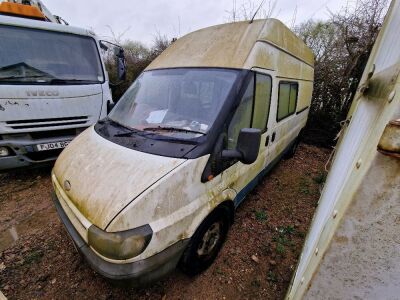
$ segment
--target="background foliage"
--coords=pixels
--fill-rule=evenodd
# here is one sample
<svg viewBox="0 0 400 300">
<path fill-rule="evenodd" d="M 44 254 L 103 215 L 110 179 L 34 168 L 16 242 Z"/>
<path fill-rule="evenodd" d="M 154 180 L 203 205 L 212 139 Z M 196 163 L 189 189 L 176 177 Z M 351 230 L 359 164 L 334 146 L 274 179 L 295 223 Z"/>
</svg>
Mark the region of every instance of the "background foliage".
<svg viewBox="0 0 400 300">
<path fill-rule="evenodd" d="M 112 92 L 114 101 L 118 100 L 145 68 L 164 50 L 170 45 L 171 41 L 166 37 L 159 34 L 155 37 L 152 47 L 147 47 L 142 43 L 137 41 L 127 40 L 122 42 L 116 41 L 115 42 L 123 47 L 125 55 L 127 68 L 126 81 L 119 82 L 117 77 L 115 56 L 113 50 L 104 52 L 106 67 L 109 74 L 110 80 L 112 86 Z"/>
<path fill-rule="evenodd" d="M 353 98 L 357 90 L 358 85 L 376 38 L 382 25 L 387 6 L 387 0 L 356 1 L 354 7 L 346 6 L 337 14 L 330 14 L 330 18 L 326 21 L 320 21 L 310 20 L 293 29 L 315 53 L 315 74 L 314 89 L 306 138 L 308 142 L 325 146 L 332 145 L 335 137 L 340 129 L 340 122 L 345 120 Z"/>
</svg>

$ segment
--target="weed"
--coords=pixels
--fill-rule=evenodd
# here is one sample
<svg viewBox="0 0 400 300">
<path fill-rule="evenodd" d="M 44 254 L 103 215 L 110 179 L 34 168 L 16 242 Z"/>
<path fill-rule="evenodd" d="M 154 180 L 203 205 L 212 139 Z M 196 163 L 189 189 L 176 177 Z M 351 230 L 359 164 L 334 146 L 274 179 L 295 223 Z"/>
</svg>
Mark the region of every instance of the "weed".
<svg viewBox="0 0 400 300">
<path fill-rule="evenodd" d="M 281 255 L 284 255 L 285 253 L 285 248 L 284 244 L 283 244 L 279 242 L 278 241 L 276 248 L 277 253 Z"/>
<path fill-rule="evenodd" d="M 305 233 L 301 231 L 297 231 L 297 235 L 301 238 L 305 238 L 306 234 Z"/>
<path fill-rule="evenodd" d="M 269 271 L 267 276 L 267 280 L 272 283 L 276 283 L 278 281 L 277 276 L 273 271 Z"/>
<path fill-rule="evenodd" d="M 36 263 L 40 261 L 44 255 L 44 253 L 40 250 L 34 250 L 30 252 L 29 252 L 25 258 L 24 259 L 24 265 L 26 264 L 30 265 L 28 264 Z"/>
<path fill-rule="evenodd" d="M 218 267 L 217 267 L 214 272 L 216 275 L 224 275 L 224 272 Z"/>
<path fill-rule="evenodd" d="M 315 183 L 320 184 L 324 184 L 325 182 L 327 177 L 327 173 L 323 171 L 320 171 L 313 179 Z"/>
<path fill-rule="evenodd" d="M 265 211 L 261 210 L 255 212 L 255 216 L 258 221 L 266 221 L 267 219 L 267 215 Z"/>
<path fill-rule="evenodd" d="M 251 284 L 254 288 L 255 287 L 259 288 L 261 286 L 261 282 L 258 280 L 256 279 L 252 281 Z"/>
<path fill-rule="evenodd" d="M 276 244 L 276 250 L 278 254 L 283 255 L 285 254 L 286 250 L 286 246 L 292 247 L 295 244 L 293 244 L 291 239 L 291 235 L 295 233 L 295 231 L 294 226 L 289 225 L 287 226 L 282 226 L 278 228 L 278 235 L 273 237 L 272 240 L 277 243 Z"/>
<path fill-rule="evenodd" d="M 310 193 L 310 187 L 308 182 L 306 178 L 301 178 L 299 190 L 300 192 L 301 193 L 305 195 L 309 195 Z"/>
<path fill-rule="evenodd" d="M 264 243 L 262 243 L 261 248 L 262 255 L 263 254 L 267 256 L 271 254 L 271 251 L 270 244 Z"/>
<path fill-rule="evenodd" d="M 293 233 L 294 233 L 294 230 L 295 232 L 294 226 L 290 225 L 286 226 L 280 227 L 279 226 L 278 231 L 281 235 L 287 235 L 287 234 L 289 235 Z"/>
</svg>

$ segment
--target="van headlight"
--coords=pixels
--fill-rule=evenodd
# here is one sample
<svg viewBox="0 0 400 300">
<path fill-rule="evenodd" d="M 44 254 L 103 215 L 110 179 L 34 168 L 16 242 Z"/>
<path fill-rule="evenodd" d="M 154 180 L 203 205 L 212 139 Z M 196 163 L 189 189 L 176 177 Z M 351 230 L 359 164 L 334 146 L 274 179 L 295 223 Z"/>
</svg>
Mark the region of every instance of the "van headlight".
<svg viewBox="0 0 400 300">
<path fill-rule="evenodd" d="M 96 250 L 97 252 L 105 257 L 112 259 L 121 260 L 132 258 L 140 254 L 145 250 L 151 239 L 153 232 L 150 226 L 146 225 L 133 229 L 125 231 L 110 233 L 112 232 L 106 232 L 93 225 L 89 227 L 88 234 L 88 244 Z"/>
</svg>

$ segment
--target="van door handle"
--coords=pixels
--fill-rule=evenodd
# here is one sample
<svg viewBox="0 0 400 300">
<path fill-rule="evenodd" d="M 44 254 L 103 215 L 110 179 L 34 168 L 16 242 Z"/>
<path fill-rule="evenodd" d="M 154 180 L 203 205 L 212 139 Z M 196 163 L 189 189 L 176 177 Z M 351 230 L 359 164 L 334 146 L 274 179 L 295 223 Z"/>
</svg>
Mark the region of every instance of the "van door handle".
<svg viewBox="0 0 400 300">
<path fill-rule="evenodd" d="M 268 146 L 270 138 L 269 136 L 266 137 L 265 146 Z"/>
<path fill-rule="evenodd" d="M 275 141 L 276 133 L 275 131 L 272 135 L 272 137 L 271 141 L 274 142 Z"/>
</svg>

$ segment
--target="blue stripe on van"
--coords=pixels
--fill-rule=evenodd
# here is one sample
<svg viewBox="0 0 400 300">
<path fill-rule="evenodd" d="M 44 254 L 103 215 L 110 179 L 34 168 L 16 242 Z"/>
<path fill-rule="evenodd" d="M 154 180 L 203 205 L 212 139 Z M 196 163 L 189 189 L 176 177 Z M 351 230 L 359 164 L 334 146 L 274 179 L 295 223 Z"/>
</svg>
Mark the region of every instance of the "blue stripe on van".
<svg viewBox="0 0 400 300">
<path fill-rule="evenodd" d="M 246 197 L 258 184 L 263 178 L 264 176 L 270 172 L 273 168 L 290 149 L 294 142 L 294 141 L 288 145 L 282 153 L 269 164 L 252 180 L 238 193 L 233 202 L 234 202 L 235 208 L 237 208 L 243 201 Z"/>
</svg>

